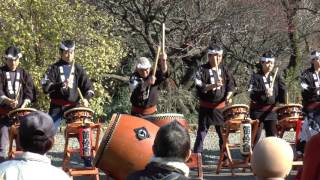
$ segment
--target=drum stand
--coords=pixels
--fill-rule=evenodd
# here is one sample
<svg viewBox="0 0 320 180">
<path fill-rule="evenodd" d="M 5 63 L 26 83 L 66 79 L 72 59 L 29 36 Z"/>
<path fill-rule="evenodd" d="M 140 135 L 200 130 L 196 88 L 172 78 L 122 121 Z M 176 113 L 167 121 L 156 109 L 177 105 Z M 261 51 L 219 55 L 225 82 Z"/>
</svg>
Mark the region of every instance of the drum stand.
<svg viewBox="0 0 320 180">
<path fill-rule="evenodd" d="M 287 131 L 289 131 L 293 128 L 295 131 L 295 141 L 293 142 L 289 142 L 294 148 L 299 141 L 299 137 L 301 132 L 302 123 L 303 123 L 302 117 L 300 118 L 287 118 L 280 121 L 279 121 L 277 126 L 278 134 L 279 138 L 283 138 L 284 133 Z M 293 162 L 293 166 L 303 166 L 303 162 L 301 158 L 295 158 Z"/>
<path fill-rule="evenodd" d="M 17 153 L 21 153 L 22 152 L 21 149 L 19 140 L 18 136 L 19 132 L 19 124 L 15 123 L 9 127 L 9 148 L 8 155 L 9 159 L 13 159 Z M 14 149 L 13 144 L 14 140 L 15 142 L 16 147 Z"/>
<path fill-rule="evenodd" d="M 99 180 L 99 172 L 98 168 L 94 167 L 84 168 L 72 168 L 68 165 L 70 161 L 71 155 L 71 154 L 80 152 L 80 149 L 76 149 L 72 148 L 69 147 L 69 139 L 72 138 L 78 138 L 79 133 L 79 129 L 80 129 L 82 125 L 82 121 L 72 123 L 68 124 L 65 130 L 65 142 L 64 155 L 62 167 L 64 171 L 68 172 L 71 176 L 95 176 L 95 180 Z M 95 139 L 91 148 L 91 153 L 93 158 L 95 157 L 99 144 L 99 139 L 101 130 L 101 126 L 99 123 L 95 124 L 96 123 L 90 123 L 90 130 L 96 132 Z"/>
<path fill-rule="evenodd" d="M 196 174 L 198 174 L 198 178 L 202 180 L 203 178 L 202 162 L 202 158 L 201 153 L 192 153 L 190 157 L 186 163 L 187 166 L 191 169 L 196 168 L 198 173 Z"/>
<path fill-rule="evenodd" d="M 232 176 L 236 175 L 235 174 L 233 169 L 236 168 L 243 168 L 243 172 L 245 172 L 246 168 L 250 168 L 249 162 L 251 158 L 252 152 L 250 152 L 247 156 L 246 155 L 244 160 L 234 160 L 231 155 L 230 149 L 233 148 L 238 148 L 240 147 L 240 143 L 234 144 L 230 144 L 228 139 L 230 133 L 236 133 L 240 130 L 241 120 L 230 120 L 226 122 L 222 128 L 223 143 L 222 147 L 222 151 L 220 151 L 220 155 L 219 160 L 217 165 L 216 174 L 219 174 L 222 167 L 223 161 L 226 157 L 228 161 L 228 164 L 226 168 L 232 169 L 231 170 Z M 258 120 L 251 120 L 250 123 L 252 128 L 251 135 L 251 148 L 255 139 L 259 123 Z"/>
</svg>

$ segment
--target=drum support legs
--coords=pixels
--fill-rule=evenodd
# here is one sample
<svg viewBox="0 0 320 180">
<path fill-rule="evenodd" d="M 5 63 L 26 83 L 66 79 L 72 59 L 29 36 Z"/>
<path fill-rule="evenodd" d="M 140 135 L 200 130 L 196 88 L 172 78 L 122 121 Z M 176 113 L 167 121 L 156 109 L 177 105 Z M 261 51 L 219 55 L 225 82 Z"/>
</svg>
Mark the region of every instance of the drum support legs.
<svg viewBox="0 0 320 180">
<path fill-rule="evenodd" d="M 202 180 L 203 178 L 202 162 L 202 158 L 201 153 L 192 153 L 186 164 L 187 164 L 187 166 L 191 169 L 196 168 L 197 170 L 198 178 L 200 178 Z"/>
<path fill-rule="evenodd" d="M 69 145 L 69 139 L 74 138 L 78 138 L 78 134 L 79 130 L 81 127 L 81 123 L 70 123 L 72 124 L 67 124 L 65 131 L 65 145 L 63 163 L 62 167 L 64 171 L 68 172 L 71 176 L 92 176 L 96 177 L 93 179 L 99 180 L 99 172 L 98 168 L 94 167 L 84 168 L 73 168 L 69 167 L 70 158 L 73 153 L 79 153 L 79 149 L 70 148 Z M 94 157 L 98 148 L 101 129 L 101 125 L 99 124 L 92 124 L 94 123 L 90 124 L 90 128 L 91 130 L 96 132 L 95 139 L 95 140 L 91 148 L 92 156 L 93 157 Z"/>
<path fill-rule="evenodd" d="M 230 120 L 229 122 L 228 120 L 222 130 L 223 136 L 223 143 L 222 148 L 220 152 L 220 156 L 218 162 L 216 172 L 216 174 L 219 174 L 224 162 L 224 160 L 227 160 L 228 164 L 225 164 L 225 167 L 230 169 L 233 177 L 235 174 L 233 169 L 236 168 L 243 168 L 243 172 L 245 172 L 246 168 L 250 168 L 249 163 L 251 156 L 251 151 L 249 155 L 248 155 L 242 160 L 236 160 L 232 158 L 231 152 L 231 148 L 238 148 L 240 143 L 234 144 L 230 144 L 229 141 L 229 134 L 234 133 L 235 133 L 239 130 L 241 122 L 239 121 L 234 121 Z M 251 123 L 252 129 L 252 140 L 251 138 L 252 145 L 255 140 L 255 137 L 257 132 L 258 124 L 259 124 L 257 120 L 253 120 L 249 123 Z"/>
<path fill-rule="evenodd" d="M 9 159 L 11 159 L 15 157 L 16 153 L 17 153 L 21 151 L 18 135 L 19 126 L 18 126 L 14 124 L 15 125 L 12 125 L 9 129 L 9 150 L 8 155 Z M 14 140 L 15 142 L 16 147 L 14 149 L 13 144 Z"/>
</svg>

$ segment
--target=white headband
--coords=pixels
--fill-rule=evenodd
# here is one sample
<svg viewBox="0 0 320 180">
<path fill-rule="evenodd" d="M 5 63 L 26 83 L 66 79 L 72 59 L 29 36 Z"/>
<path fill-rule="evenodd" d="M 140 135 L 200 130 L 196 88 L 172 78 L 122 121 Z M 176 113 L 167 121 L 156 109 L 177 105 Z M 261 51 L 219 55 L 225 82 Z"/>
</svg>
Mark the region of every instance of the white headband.
<svg viewBox="0 0 320 180">
<path fill-rule="evenodd" d="M 75 45 L 74 45 L 70 48 L 66 47 L 63 43 L 60 43 L 60 48 L 66 51 L 70 50 L 74 50 L 75 49 Z"/>
<path fill-rule="evenodd" d="M 217 54 L 222 55 L 223 54 L 223 50 L 218 50 L 212 49 L 214 50 L 208 50 L 208 54 Z"/>
<path fill-rule="evenodd" d="M 270 58 L 262 57 L 261 56 L 260 61 L 265 62 L 273 62 L 274 64 L 275 58 Z"/>
<path fill-rule="evenodd" d="M 310 56 L 311 61 L 312 60 L 316 58 L 318 58 L 316 59 L 320 58 L 320 53 L 318 52 L 316 52 L 316 53 Z"/>
<path fill-rule="evenodd" d="M 18 53 L 17 56 L 13 56 L 12 54 L 5 55 L 4 57 L 8 59 L 15 59 L 23 57 L 22 56 L 22 54 L 20 53 Z"/>
</svg>

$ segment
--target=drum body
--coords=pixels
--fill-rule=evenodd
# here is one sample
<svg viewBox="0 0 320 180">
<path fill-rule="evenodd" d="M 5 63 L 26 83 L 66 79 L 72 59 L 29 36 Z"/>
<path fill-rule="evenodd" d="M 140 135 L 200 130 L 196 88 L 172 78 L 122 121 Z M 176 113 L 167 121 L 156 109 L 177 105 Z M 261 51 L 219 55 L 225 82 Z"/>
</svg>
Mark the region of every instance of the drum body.
<svg viewBox="0 0 320 180">
<path fill-rule="evenodd" d="M 84 107 L 78 107 L 70 109 L 65 112 L 64 113 L 64 118 L 65 118 L 67 123 L 72 123 L 83 120 L 89 120 L 89 121 L 93 118 L 94 112 L 92 109 Z"/>
<path fill-rule="evenodd" d="M 155 137 L 159 127 L 152 123 L 144 119 L 137 117 L 129 115 L 123 114 L 114 114 L 109 124 L 105 134 L 101 142 L 98 150 L 94 160 L 94 165 L 112 177 L 116 179 L 124 179 L 131 173 L 135 171 L 144 169 L 147 164 L 150 160 L 153 154 L 152 148 Z"/>
<path fill-rule="evenodd" d="M 279 121 L 288 120 L 297 120 L 302 118 L 302 105 L 298 104 L 290 104 L 282 106 L 277 109 L 278 119 Z"/>
<path fill-rule="evenodd" d="M 223 114 L 225 121 L 233 120 L 237 120 L 241 121 L 247 118 L 249 113 L 249 107 L 247 105 L 241 104 L 237 104 L 226 107 L 223 111 Z"/>
<path fill-rule="evenodd" d="M 169 113 L 165 113 L 163 114 L 158 114 L 143 116 L 142 118 L 146 119 L 160 127 L 161 127 L 175 120 L 179 122 L 180 124 L 186 128 L 188 128 L 188 123 L 186 119 L 185 121 L 183 114 Z"/>
<path fill-rule="evenodd" d="M 36 109 L 32 108 L 20 108 L 13 110 L 8 113 L 8 116 L 13 123 L 15 124 L 19 124 L 20 118 L 21 117 L 26 115 L 32 112 L 36 111 Z"/>
</svg>

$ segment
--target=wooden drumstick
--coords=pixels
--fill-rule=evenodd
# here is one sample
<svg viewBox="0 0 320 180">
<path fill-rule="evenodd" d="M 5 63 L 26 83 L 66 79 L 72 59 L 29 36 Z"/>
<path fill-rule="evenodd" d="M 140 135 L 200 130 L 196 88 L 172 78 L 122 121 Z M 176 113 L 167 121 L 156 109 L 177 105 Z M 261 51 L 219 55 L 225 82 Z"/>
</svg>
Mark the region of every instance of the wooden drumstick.
<svg viewBox="0 0 320 180">
<path fill-rule="evenodd" d="M 78 87 L 77 90 L 79 94 L 81 100 L 82 100 L 83 102 L 84 98 L 82 94 L 80 89 Z"/>
<path fill-rule="evenodd" d="M 161 48 L 162 47 L 158 46 L 157 53 L 154 65 L 152 73 L 153 76 L 155 76 L 157 68 L 158 61 L 160 53 Z"/>
<path fill-rule="evenodd" d="M 274 76 L 272 80 L 271 89 L 273 89 L 275 81 L 278 71 L 278 66 L 275 71 L 275 72 Z"/>
<path fill-rule="evenodd" d="M 161 43 L 162 47 L 162 54 L 166 53 L 165 52 L 165 25 L 163 22 L 162 27 L 162 45 Z"/>
<path fill-rule="evenodd" d="M 20 92 L 22 85 L 20 84 L 15 98 L 15 101 L 19 101 L 18 100 L 20 93 Z"/>
</svg>

